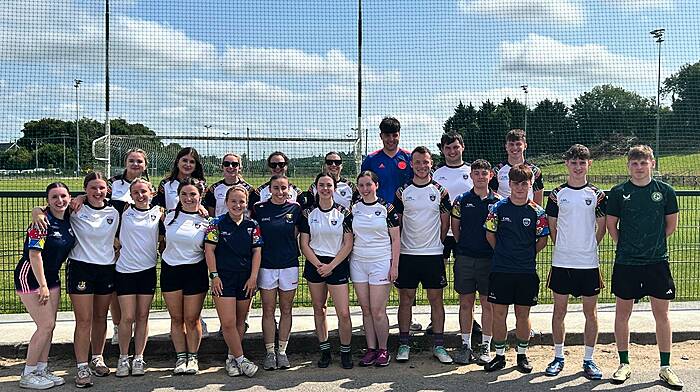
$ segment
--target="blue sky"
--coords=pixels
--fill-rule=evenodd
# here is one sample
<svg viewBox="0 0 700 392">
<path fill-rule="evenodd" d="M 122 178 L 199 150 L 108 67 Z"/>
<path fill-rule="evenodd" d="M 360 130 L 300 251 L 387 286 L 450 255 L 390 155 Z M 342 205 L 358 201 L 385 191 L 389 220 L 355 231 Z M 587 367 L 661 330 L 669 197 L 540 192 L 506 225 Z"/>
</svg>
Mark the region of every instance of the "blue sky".
<svg viewBox="0 0 700 392">
<path fill-rule="evenodd" d="M 403 145 L 436 144 L 442 125 L 460 99 L 477 105 L 488 98 L 497 102 L 508 96 L 524 100 L 520 84 L 529 84 L 529 106 L 545 98 L 560 99 L 570 105 L 575 97 L 601 83 L 616 84 L 648 97 L 655 96 L 657 48 L 648 31 L 662 26 L 668 30 L 663 47 L 662 78 L 684 65 L 700 60 L 699 30 L 700 6 L 693 0 L 416 0 L 409 2 L 392 0 L 363 2 L 363 127 L 370 130 L 371 149 L 377 147 L 376 128 L 382 116 L 395 115 L 403 122 Z M 111 115 L 146 124 L 161 135 L 204 135 L 204 124 L 212 124 L 212 134 L 244 135 L 246 127 L 259 135 L 327 137 L 344 137 L 356 123 L 357 1 L 220 1 L 111 0 Z M 24 122 L 40 117 L 75 118 L 74 78 L 81 78 L 81 115 L 103 119 L 104 95 L 102 2 L 81 0 L 6 0 L 0 6 L 0 140 L 16 139 Z M 329 150 L 331 143 L 293 148 Z M 217 144 L 216 154 L 240 146 Z"/>
</svg>

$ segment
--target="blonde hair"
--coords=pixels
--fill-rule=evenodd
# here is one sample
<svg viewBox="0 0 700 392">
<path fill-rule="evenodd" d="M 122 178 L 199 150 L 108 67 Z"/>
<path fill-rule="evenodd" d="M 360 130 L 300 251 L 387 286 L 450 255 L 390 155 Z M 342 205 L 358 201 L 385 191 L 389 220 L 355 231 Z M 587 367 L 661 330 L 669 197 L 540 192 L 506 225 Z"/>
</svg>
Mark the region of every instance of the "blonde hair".
<svg viewBox="0 0 700 392">
<path fill-rule="evenodd" d="M 146 184 L 151 191 L 151 192 L 155 192 L 155 189 L 151 182 L 146 179 L 142 177 L 138 177 L 131 181 L 131 183 L 129 188 L 130 192 L 131 190 L 135 184 L 140 183 Z"/>
<path fill-rule="evenodd" d="M 248 202 L 249 198 L 249 193 L 247 189 L 244 186 L 240 185 L 235 185 L 233 186 L 227 190 L 225 200 L 228 201 L 230 194 L 236 191 L 243 193 L 245 195 L 246 203 Z"/>
<path fill-rule="evenodd" d="M 630 148 L 627 155 L 627 161 L 636 160 L 643 160 L 647 159 L 650 160 L 654 160 L 654 154 L 653 150 L 650 146 L 646 145 L 638 145 Z"/>
</svg>

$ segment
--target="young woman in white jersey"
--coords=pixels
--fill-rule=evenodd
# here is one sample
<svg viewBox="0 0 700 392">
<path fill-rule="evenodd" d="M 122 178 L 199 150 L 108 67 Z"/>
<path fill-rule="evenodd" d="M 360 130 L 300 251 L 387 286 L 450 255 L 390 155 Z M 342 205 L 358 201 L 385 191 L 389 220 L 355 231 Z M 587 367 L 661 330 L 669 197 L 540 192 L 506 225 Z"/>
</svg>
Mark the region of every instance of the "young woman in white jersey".
<svg viewBox="0 0 700 392">
<path fill-rule="evenodd" d="M 221 166 L 223 175 L 223 179 L 212 184 L 207 190 L 203 200 L 203 204 L 207 209 L 210 217 L 217 217 L 227 213 L 229 211 L 227 207 L 226 198 L 227 191 L 234 186 L 239 185 L 245 188 L 249 194 L 253 191 L 252 186 L 245 181 L 241 176 L 242 166 L 242 160 L 239 155 L 232 153 L 228 153 L 223 156 Z"/>
<path fill-rule="evenodd" d="M 319 368 L 327 368 L 331 362 L 331 346 L 328 340 L 328 328 L 326 318 L 326 305 L 329 291 L 333 301 L 338 319 L 338 326 L 341 344 L 340 349 L 341 363 L 343 368 L 349 369 L 353 367 L 351 348 L 352 328 L 349 309 L 349 293 L 348 289 L 349 273 L 349 263 L 347 258 L 351 251 L 353 242 L 352 227 L 352 218 L 349 211 L 334 201 L 336 180 L 327 173 L 322 173 L 316 176 L 314 183 L 317 194 L 314 205 L 302 212 L 299 242 L 301 250 L 306 259 L 304 277 L 307 279 L 313 305 L 315 326 L 321 353 L 318 363 Z"/>
<path fill-rule="evenodd" d="M 171 336 L 177 355 L 173 374 L 197 374 L 199 370 L 197 354 L 202 337 L 201 314 L 204 299 L 209 287 L 204 251 L 204 237 L 210 221 L 200 215 L 199 211 L 203 190 L 201 181 L 193 178 L 180 179 L 177 191 L 179 200 L 175 210 L 168 213 L 164 219 L 165 231 L 165 248 L 162 253 L 160 283 L 161 289 L 171 320 Z"/>
<path fill-rule="evenodd" d="M 257 222 L 247 217 L 248 189 L 241 185 L 235 185 L 226 192 L 225 199 L 229 212 L 219 216 L 212 221 L 205 239 L 205 253 L 211 281 L 211 290 L 221 324 L 223 335 L 228 347 L 228 357 L 225 363 L 225 369 L 230 376 L 245 375 L 252 378 L 259 368 L 243 355 L 242 338 L 245 332 L 245 322 L 252 298 L 257 290 L 257 279 L 261 261 L 261 231 Z"/>
<path fill-rule="evenodd" d="M 349 208 L 353 201 L 359 199 L 356 185 L 346 178 L 342 176 L 343 163 L 342 158 L 338 152 L 332 151 L 325 155 L 322 173 L 326 173 L 334 179 L 336 184 L 335 191 L 333 194 L 333 200 L 338 204 L 345 208 Z M 303 198 L 298 200 L 305 208 L 313 205 L 317 191 L 315 184 L 311 184 L 307 192 L 303 192 Z"/>
<path fill-rule="evenodd" d="M 120 354 L 117 366 L 116 377 L 124 377 L 129 375 L 140 376 L 144 374 L 144 365 L 143 356 L 148 336 L 148 322 L 149 312 L 156 286 L 156 267 L 159 243 L 162 242 L 164 229 L 162 219 L 164 212 L 163 207 L 150 205 L 154 193 L 152 184 L 143 178 L 134 178 L 130 185 L 130 197 L 134 203 L 127 205 L 122 213 L 120 231 L 118 235 L 119 255 L 116 264 L 116 276 L 115 281 L 117 297 L 122 311 L 118 333 Z M 129 363 L 128 353 L 133 327 L 135 355 L 132 364 Z"/>
<path fill-rule="evenodd" d="M 391 208 L 382 200 L 378 198 L 376 193 L 379 185 L 378 177 L 373 171 L 362 171 L 357 178 L 358 189 L 362 199 L 352 206 L 354 242 L 350 265 L 351 278 L 363 313 L 363 322 L 368 349 L 360 362 L 360 366 L 387 366 L 391 358 L 386 347 L 389 334 L 389 325 L 386 309 L 392 282 L 396 280 L 398 273 L 400 242 L 400 231 L 397 217 L 392 213 Z"/>
<path fill-rule="evenodd" d="M 178 190 L 181 181 L 186 178 L 192 178 L 198 180 L 205 190 L 205 182 L 203 167 L 198 153 L 196 149 L 192 147 L 186 147 L 178 152 L 174 161 L 170 174 L 160 182 L 153 204 L 158 205 L 165 208 L 167 212 L 174 210 L 178 204 L 179 197 Z M 203 212 L 207 210 L 202 207 Z"/>
</svg>

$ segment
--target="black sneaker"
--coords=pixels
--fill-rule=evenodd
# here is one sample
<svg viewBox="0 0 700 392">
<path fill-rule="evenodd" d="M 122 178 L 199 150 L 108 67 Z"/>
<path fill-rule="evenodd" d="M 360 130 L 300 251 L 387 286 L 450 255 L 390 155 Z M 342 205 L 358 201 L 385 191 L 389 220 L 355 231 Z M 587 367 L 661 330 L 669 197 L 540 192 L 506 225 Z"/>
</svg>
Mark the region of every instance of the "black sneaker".
<svg viewBox="0 0 700 392">
<path fill-rule="evenodd" d="M 321 356 L 316 365 L 320 368 L 325 368 L 329 367 L 330 364 L 332 359 L 331 352 L 330 350 L 321 350 Z"/>
<path fill-rule="evenodd" d="M 341 352 L 340 354 L 341 360 L 341 364 L 344 369 L 352 369 L 353 367 L 352 355 L 351 352 Z"/>
<path fill-rule="evenodd" d="M 530 373 L 533 369 L 532 365 L 530 364 L 526 355 L 524 354 L 518 354 L 517 357 L 517 369 L 524 373 Z"/>
<path fill-rule="evenodd" d="M 425 330 L 425 334 L 428 335 L 433 335 L 433 329 L 432 322 L 430 322 L 426 328 Z"/>
<path fill-rule="evenodd" d="M 488 363 L 484 366 L 484 370 L 488 372 L 490 372 L 503 369 L 504 368 L 506 364 L 506 360 L 504 355 L 495 355 L 493 359 Z"/>
</svg>

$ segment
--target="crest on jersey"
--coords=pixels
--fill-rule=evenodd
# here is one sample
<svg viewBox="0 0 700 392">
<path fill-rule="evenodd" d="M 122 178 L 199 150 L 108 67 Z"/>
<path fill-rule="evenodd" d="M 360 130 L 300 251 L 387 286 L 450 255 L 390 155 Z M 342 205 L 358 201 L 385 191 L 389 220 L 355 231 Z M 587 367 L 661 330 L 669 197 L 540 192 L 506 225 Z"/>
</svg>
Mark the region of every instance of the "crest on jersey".
<svg viewBox="0 0 700 392">
<path fill-rule="evenodd" d="M 522 223 L 523 221 L 523 225 L 527 227 L 528 226 L 531 224 L 531 220 L 528 218 L 523 218 Z"/>
<path fill-rule="evenodd" d="M 199 229 L 201 227 L 201 223 L 195 223 L 194 225 L 196 229 Z"/>
<path fill-rule="evenodd" d="M 662 200 L 663 198 L 663 196 L 660 191 L 659 193 L 657 190 L 657 192 L 653 192 L 651 195 L 651 199 L 655 202 L 658 202 Z"/>
<path fill-rule="evenodd" d="M 111 225 L 114 221 L 114 218 L 110 217 L 109 217 L 105 220 L 107 220 L 107 223 Z"/>
<path fill-rule="evenodd" d="M 586 201 L 585 202 L 587 206 L 590 206 L 592 203 L 592 199 L 588 198 L 584 200 Z"/>
<path fill-rule="evenodd" d="M 378 210 L 374 211 L 374 213 L 376 216 L 380 216 L 381 214 L 382 213 Z"/>
<path fill-rule="evenodd" d="M 86 287 L 86 283 L 85 281 L 81 281 L 77 283 L 76 289 L 79 291 L 85 291 Z"/>
<path fill-rule="evenodd" d="M 462 176 L 464 180 L 467 180 L 469 178 L 469 174 L 465 174 L 467 173 L 463 174 L 463 176 Z"/>
<path fill-rule="evenodd" d="M 345 190 L 341 190 L 340 192 L 341 196 L 345 196 L 346 195 L 346 191 Z"/>
<path fill-rule="evenodd" d="M 623 195 L 623 201 L 630 201 L 631 197 L 631 194 L 625 195 L 623 193 L 622 197 Z"/>
<path fill-rule="evenodd" d="M 158 218 L 157 217 L 156 215 L 150 215 L 151 220 L 154 221 Z"/>
<path fill-rule="evenodd" d="M 433 201 L 437 200 L 436 199 L 436 195 L 435 194 L 431 194 L 430 196 L 430 200 Z"/>
<path fill-rule="evenodd" d="M 404 170 L 407 168 L 407 163 L 404 161 L 399 161 L 397 165 L 399 169 Z"/>
<path fill-rule="evenodd" d="M 337 219 L 333 219 L 329 222 L 331 222 L 331 224 L 335 226 L 336 224 L 337 226 L 338 221 Z"/>
<path fill-rule="evenodd" d="M 284 215 L 287 223 L 293 223 L 293 215 L 292 213 L 288 213 Z"/>
</svg>

